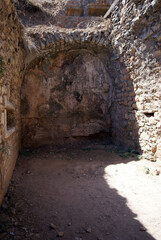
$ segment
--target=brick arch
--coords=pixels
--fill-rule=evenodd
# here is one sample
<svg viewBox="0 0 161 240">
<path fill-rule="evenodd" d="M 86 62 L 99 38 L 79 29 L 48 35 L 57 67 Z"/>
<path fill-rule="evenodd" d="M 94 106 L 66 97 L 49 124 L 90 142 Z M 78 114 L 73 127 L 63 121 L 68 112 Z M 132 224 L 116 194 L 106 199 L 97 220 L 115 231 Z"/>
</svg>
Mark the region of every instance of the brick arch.
<svg viewBox="0 0 161 240">
<path fill-rule="evenodd" d="M 49 54 L 53 55 L 63 51 L 67 51 L 73 49 L 90 49 L 94 51 L 95 52 L 99 52 L 102 50 L 109 51 L 110 47 L 109 48 L 110 44 L 108 40 L 108 31 L 100 31 L 96 32 L 86 31 L 78 31 L 68 32 L 64 31 L 60 32 L 52 31 L 45 31 L 39 34 L 37 33 L 31 35 L 30 37 L 30 41 L 32 41 L 32 45 L 27 43 L 27 46 L 29 46 L 28 50 L 29 54 L 27 55 L 26 62 L 26 66 L 30 65 L 35 60 L 44 56 L 48 56 Z"/>
</svg>

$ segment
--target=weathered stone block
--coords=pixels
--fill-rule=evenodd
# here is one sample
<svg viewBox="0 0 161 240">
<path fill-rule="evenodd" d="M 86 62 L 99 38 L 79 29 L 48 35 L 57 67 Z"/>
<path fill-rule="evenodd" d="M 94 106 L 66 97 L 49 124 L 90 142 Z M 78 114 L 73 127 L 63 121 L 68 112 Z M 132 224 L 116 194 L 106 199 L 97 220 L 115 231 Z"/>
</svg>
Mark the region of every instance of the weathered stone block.
<svg viewBox="0 0 161 240">
<path fill-rule="evenodd" d="M 109 8 L 109 6 L 105 4 L 103 5 L 104 4 L 100 4 L 94 3 L 96 4 L 91 3 L 93 4 L 89 4 L 88 7 L 88 16 L 104 16 Z"/>
<path fill-rule="evenodd" d="M 78 6 L 67 6 L 66 9 L 66 16 L 83 16 L 83 8 L 82 8 Z"/>
</svg>

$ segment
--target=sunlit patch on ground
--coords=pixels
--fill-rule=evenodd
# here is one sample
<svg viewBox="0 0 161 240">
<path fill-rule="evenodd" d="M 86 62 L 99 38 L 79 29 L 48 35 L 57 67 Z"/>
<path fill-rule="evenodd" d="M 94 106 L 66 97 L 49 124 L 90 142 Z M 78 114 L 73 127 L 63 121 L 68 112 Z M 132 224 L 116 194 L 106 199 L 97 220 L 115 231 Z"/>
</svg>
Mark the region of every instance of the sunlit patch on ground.
<svg viewBox="0 0 161 240">
<path fill-rule="evenodd" d="M 113 189 L 117 190 L 118 194 L 127 199 L 127 205 L 131 210 L 132 212 L 136 214 L 136 219 L 140 221 L 143 225 L 148 233 L 150 233 L 155 239 L 160 240 L 161 238 L 161 175 L 157 175 L 157 167 L 156 163 L 152 163 L 148 161 L 142 160 L 137 162 L 133 161 L 125 164 L 122 163 L 114 165 L 110 165 L 105 168 L 104 178 L 109 186 Z"/>
<path fill-rule="evenodd" d="M 76 147 L 55 149 L 50 148 L 31 150 L 21 153 L 12 179 L 13 183 L 2 205 L 2 209 L 3 213 L 0 219 L 0 239 L 7 240 L 24 240 L 28 239 L 33 240 L 47 240 L 60 239 L 60 234 L 63 240 L 161 240 L 161 191 L 160 187 L 161 179 L 161 175 L 156 175 L 156 170 L 160 170 L 159 164 L 141 160 L 137 161 L 137 156 L 129 152 L 121 152 L 113 146 L 93 144 L 88 144 Z"/>
</svg>

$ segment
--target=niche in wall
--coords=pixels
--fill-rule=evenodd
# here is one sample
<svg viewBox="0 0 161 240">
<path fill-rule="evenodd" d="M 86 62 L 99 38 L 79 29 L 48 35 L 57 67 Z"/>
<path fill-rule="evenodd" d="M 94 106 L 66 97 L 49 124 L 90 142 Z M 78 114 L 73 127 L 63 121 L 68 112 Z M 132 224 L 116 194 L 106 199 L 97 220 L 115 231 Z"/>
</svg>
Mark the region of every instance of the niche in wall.
<svg viewBox="0 0 161 240">
<path fill-rule="evenodd" d="M 104 133 L 108 136 L 110 132 L 111 125 L 110 120 L 111 92 L 112 86 L 111 80 L 108 74 L 107 65 L 106 61 L 107 57 L 106 53 L 99 54 L 83 49 L 81 50 L 73 50 L 64 53 L 60 53 L 56 56 L 43 59 L 27 72 L 24 78 L 21 90 L 21 111 L 22 133 L 22 145 L 26 147 L 35 146 L 46 144 L 63 142 L 77 140 L 81 138 L 95 136 L 100 133 Z"/>
</svg>

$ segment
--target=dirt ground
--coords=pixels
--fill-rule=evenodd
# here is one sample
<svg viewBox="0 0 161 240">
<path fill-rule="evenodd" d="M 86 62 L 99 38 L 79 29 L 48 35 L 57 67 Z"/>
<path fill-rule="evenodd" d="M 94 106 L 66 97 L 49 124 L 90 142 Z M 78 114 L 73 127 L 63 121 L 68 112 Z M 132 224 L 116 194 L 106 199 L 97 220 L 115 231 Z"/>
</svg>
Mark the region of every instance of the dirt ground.
<svg viewBox="0 0 161 240">
<path fill-rule="evenodd" d="M 75 148 L 61 148 L 57 149 L 49 148 L 39 150 L 29 151 L 22 153 L 18 160 L 9 191 L 6 196 L 1 209 L 0 220 L 0 239 L 15 240 L 21 240 L 25 239 L 36 240 L 36 239 L 47 240 L 61 239 L 68 240 L 149 240 L 161 240 L 161 185 L 160 164 L 142 160 L 137 160 L 137 155 L 130 152 L 124 152 L 115 148 L 116 147 L 97 144 L 88 144 L 88 145 Z"/>
</svg>

